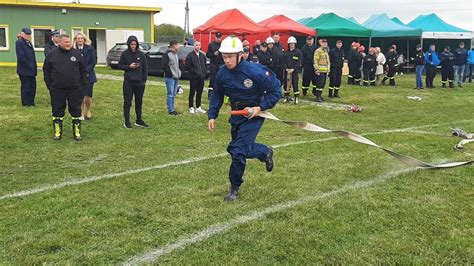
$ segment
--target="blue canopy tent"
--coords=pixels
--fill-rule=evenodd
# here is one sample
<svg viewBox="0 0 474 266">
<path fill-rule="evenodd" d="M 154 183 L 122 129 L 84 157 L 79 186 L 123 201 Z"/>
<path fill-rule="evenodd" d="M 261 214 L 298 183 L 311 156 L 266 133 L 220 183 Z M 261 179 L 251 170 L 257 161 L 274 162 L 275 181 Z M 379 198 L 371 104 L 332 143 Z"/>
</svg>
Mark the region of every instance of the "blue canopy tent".
<svg viewBox="0 0 474 266">
<path fill-rule="evenodd" d="M 414 20 L 407 24 L 409 27 L 413 27 L 421 29 L 423 31 L 422 38 L 427 39 L 469 39 L 473 36 L 469 31 L 449 24 L 444 21 L 439 17 L 433 13 L 428 15 L 421 15 L 414 19 Z"/>
<path fill-rule="evenodd" d="M 393 17 L 391 20 L 400 25 L 405 26 L 407 26 L 397 17 Z M 414 28 L 416 28 L 415 26 Z"/>
<path fill-rule="evenodd" d="M 361 25 L 360 24 L 354 17 L 350 17 L 346 19 L 356 24 L 357 24 Z"/>
</svg>

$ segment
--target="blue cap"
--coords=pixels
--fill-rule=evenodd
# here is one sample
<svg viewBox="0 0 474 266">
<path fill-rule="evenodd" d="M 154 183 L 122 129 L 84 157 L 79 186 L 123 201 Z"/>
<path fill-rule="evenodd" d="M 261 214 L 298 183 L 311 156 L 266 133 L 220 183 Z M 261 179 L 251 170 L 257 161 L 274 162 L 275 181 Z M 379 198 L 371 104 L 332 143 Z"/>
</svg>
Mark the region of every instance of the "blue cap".
<svg viewBox="0 0 474 266">
<path fill-rule="evenodd" d="M 23 27 L 22 32 L 28 35 L 31 35 L 32 33 L 31 29 L 29 28 L 24 28 Z"/>
</svg>

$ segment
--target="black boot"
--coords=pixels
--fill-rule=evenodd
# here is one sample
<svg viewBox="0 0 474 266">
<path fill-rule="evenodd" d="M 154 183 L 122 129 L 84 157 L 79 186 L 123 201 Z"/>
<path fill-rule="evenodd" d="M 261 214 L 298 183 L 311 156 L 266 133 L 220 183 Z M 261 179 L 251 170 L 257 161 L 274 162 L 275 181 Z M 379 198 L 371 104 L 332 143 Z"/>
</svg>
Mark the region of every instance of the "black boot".
<svg viewBox="0 0 474 266">
<path fill-rule="evenodd" d="M 312 92 L 312 93 L 316 98 L 318 91 L 316 87 L 315 87 L 313 87 Z"/>
<path fill-rule="evenodd" d="M 348 77 L 348 85 L 352 85 L 354 82 L 352 77 Z"/>
<path fill-rule="evenodd" d="M 329 98 L 333 98 L 334 96 L 333 97 L 334 93 L 334 90 L 331 88 L 329 88 L 328 95 Z"/>
<path fill-rule="evenodd" d="M 297 105 L 299 104 L 299 92 L 295 92 L 294 95 L 294 104 Z"/>
<path fill-rule="evenodd" d="M 307 96 L 308 88 L 304 88 L 302 89 L 303 93 L 303 96 Z"/>
<path fill-rule="evenodd" d="M 322 102 L 323 101 L 321 95 L 322 95 L 322 91 L 318 90 L 316 93 L 316 102 Z"/>
<path fill-rule="evenodd" d="M 335 88 L 334 95 L 335 98 L 340 98 L 339 93 L 339 88 Z"/>
<path fill-rule="evenodd" d="M 449 88 L 454 88 L 455 87 L 453 82 L 449 82 Z"/>
<path fill-rule="evenodd" d="M 72 126 L 73 136 L 76 141 L 80 141 L 81 139 L 81 120 L 78 118 L 73 118 L 72 122 Z"/>
<path fill-rule="evenodd" d="M 239 194 L 239 187 L 235 186 L 231 186 L 228 193 L 225 197 L 224 200 L 227 201 L 234 201 L 238 198 Z"/>
<path fill-rule="evenodd" d="M 266 159 L 264 161 L 266 165 L 266 169 L 268 172 L 272 172 L 273 168 L 274 168 L 273 151 L 270 147 L 269 150 L 267 154 Z"/>
<path fill-rule="evenodd" d="M 283 102 L 286 103 L 290 102 L 290 98 L 289 93 L 285 92 L 284 94 L 284 98 Z"/>
<path fill-rule="evenodd" d="M 446 88 L 446 83 L 442 83 L 442 88 Z"/>
<path fill-rule="evenodd" d="M 388 78 L 386 77 L 385 76 L 381 82 L 382 85 L 385 85 L 385 83 Z"/>
<path fill-rule="evenodd" d="M 393 78 L 391 79 L 390 80 L 390 86 L 396 86 L 395 79 Z"/>
<path fill-rule="evenodd" d="M 63 123 L 62 118 L 56 117 L 54 117 L 53 120 L 53 124 L 54 140 L 60 140 L 62 139 L 63 127 Z"/>
</svg>

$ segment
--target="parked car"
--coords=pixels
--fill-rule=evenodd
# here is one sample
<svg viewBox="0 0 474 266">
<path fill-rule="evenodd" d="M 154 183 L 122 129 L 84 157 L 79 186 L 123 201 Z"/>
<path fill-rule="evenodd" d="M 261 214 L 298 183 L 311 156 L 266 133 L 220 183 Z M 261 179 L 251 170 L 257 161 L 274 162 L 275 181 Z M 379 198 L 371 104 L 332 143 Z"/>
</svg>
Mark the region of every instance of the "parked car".
<svg viewBox="0 0 474 266">
<path fill-rule="evenodd" d="M 150 75 L 160 76 L 164 75 L 162 63 L 163 54 L 168 50 L 168 46 L 161 46 L 159 47 L 154 47 L 146 52 L 148 71 Z M 185 67 L 186 62 L 186 58 L 189 53 L 193 51 L 193 46 L 181 46 L 178 51 L 179 66 L 182 73 L 181 78 L 186 79 L 190 77 Z M 206 57 L 207 78 L 210 72 L 210 60 Z M 206 53 L 202 52 L 204 55 Z"/>
<path fill-rule="evenodd" d="M 127 43 L 117 43 L 113 48 L 109 50 L 107 55 L 106 62 L 107 60 L 107 65 L 113 67 L 111 68 L 116 69 L 121 55 L 124 50 L 128 49 Z M 156 47 L 156 44 L 152 43 L 139 43 L 139 50 L 140 50 L 145 53 L 154 47 Z"/>
</svg>

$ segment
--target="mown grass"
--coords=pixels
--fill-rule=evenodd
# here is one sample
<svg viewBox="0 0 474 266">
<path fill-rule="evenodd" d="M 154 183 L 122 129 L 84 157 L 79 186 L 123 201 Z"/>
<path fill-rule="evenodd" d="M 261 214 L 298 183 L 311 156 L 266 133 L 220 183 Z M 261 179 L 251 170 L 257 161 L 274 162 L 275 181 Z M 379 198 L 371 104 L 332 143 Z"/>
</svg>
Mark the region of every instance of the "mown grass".
<svg viewBox="0 0 474 266">
<path fill-rule="evenodd" d="M 266 173 L 261 162 L 249 161 L 240 201 L 231 204 L 225 203 L 223 197 L 228 187 L 227 174 L 230 158 L 226 156 L 178 166 L 143 172 L 1 201 L 0 206 L 0 262 L 7 264 L 73 263 L 96 264 L 122 262 L 156 247 L 162 246 L 212 225 L 281 203 L 335 190 L 360 181 L 369 181 L 393 171 L 407 167 L 381 151 L 341 139 L 292 145 L 275 149 L 277 166 L 273 173 Z M 173 264 L 235 263 L 239 264 L 374 263 L 466 264 L 473 261 L 473 214 L 472 195 L 474 167 L 468 166 L 454 169 L 410 172 L 362 189 L 352 190 L 269 215 L 263 219 L 239 226 L 205 241 L 161 257 L 159 262 Z M 52 141 L 49 96 L 40 78 L 36 108 L 22 108 L 19 103 L 19 83 L 13 68 L 1 68 L 0 133 L 2 159 L 0 165 L 0 196 L 48 184 L 164 164 L 191 158 L 224 153 L 229 140 L 228 109 L 224 109 L 218 122 L 218 131 L 211 133 L 206 130 L 206 116 L 184 114 L 175 118 L 166 114 L 164 86 L 147 85 L 144 103 L 144 119 L 152 127 L 146 130 L 136 129 L 129 131 L 122 128 L 122 90 L 120 81 L 100 80 L 95 89 L 93 119 L 83 123 L 83 142 L 77 143 L 72 140 L 69 118 L 65 124 L 65 136 L 61 142 Z M 457 126 L 474 133 L 474 86 L 468 83 L 464 89 L 413 91 L 414 76 L 400 76 L 398 88 L 383 87 L 371 88 L 342 86 L 343 98 L 332 101 L 347 104 L 355 103 L 364 107 L 363 112 L 356 114 L 309 105 L 296 106 L 280 104 L 272 112 L 281 118 L 309 121 L 328 128 L 345 129 L 360 133 L 372 133 L 391 129 L 443 124 L 419 129 L 433 134 L 403 132 L 367 135 L 373 141 L 403 153 L 432 163 L 473 159 L 470 155 L 453 151 L 452 146 L 460 140 L 450 137 L 450 127 Z M 268 120 L 259 136 L 259 141 L 271 145 L 323 139 L 333 136 L 305 132 Z M 177 97 L 178 111 L 187 111 L 187 94 Z M 122 72 L 99 68 L 98 73 L 120 76 Z M 411 95 L 421 96 L 423 101 L 412 101 L 405 98 Z M 467 146 L 466 151 L 474 154 L 474 147 Z"/>
</svg>

